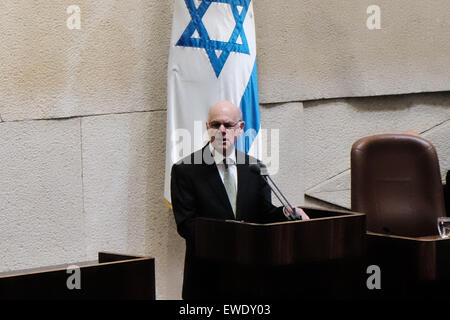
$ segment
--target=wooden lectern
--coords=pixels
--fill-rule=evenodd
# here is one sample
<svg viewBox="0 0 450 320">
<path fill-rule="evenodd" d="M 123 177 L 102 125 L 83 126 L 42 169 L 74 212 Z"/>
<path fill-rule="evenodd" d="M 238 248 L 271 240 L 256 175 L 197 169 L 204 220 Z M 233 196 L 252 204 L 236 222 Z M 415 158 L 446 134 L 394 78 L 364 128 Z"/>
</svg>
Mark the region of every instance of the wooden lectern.
<svg viewBox="0 0 450 320">
<path fill-rule="evenodd" d="M 332 297 L 336 298 L 358 296 L 361 290 L 361 279 L 364 256 L 365 224 L 365 214 L 347 211 L 336 211 L 308 208 L 303 208 L 312 220 L 298 221 L 290 221 L 267 224 L 260 224 L 200 218 L 196 223 L 196 257 L 206 265 L 203 285 L 209 297 L 218 299 L 251 298 L 289 299 L 304 297 L 311 298 Z"/>
</svg>

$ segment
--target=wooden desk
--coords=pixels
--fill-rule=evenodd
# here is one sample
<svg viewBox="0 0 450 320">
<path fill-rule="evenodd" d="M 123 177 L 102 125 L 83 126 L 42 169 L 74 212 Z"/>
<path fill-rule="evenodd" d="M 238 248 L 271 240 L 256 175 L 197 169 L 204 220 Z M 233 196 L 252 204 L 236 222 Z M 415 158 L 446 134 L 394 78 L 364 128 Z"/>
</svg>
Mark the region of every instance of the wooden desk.
<svg viewBox="0 0 450 320">
<path fill-rule="evenodd" d="M 16 271 L 0 273 L 0 299 L 116 299 L 136 299 L 155 300 L 155 258 L 131 256 L 100 252 L 98 256 L 98 261 L 90 261 Z M 73 265 L 78 266 L 80 271 L 81 289 L 68 290 L 67 280 L 74 273 L 68 273 L 67 268 Z"/>
<path fill-rule="evenodd" d="M 446 292 L 445 288 L 450 284 L 450 238 L 443 239 L 438 235 L 427 236 L 414 238 L 367 232 L 366 240 L 367 246 L 367 254 L 368 264 L 378 265 L 381 269 L 381 283 L 382 289 L 387 295 L 402 296 L 440 296 Z"/>
</svg>

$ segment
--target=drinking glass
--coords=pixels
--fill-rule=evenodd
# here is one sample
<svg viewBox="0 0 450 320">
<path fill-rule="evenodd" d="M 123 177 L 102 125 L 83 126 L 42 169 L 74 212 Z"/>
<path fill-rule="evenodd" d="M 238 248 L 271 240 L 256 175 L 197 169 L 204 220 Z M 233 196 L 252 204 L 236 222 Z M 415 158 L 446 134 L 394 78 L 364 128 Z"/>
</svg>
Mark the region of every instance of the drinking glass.
<svg viewBox="0 0 450 320">
<path fill-rule="evenodd" d="M 448 238 L 450 235 L 450 217 L 438 217 L 437 221 L 437 225 L 439 233 L 442 239 L 443 238 Z"/>
</svg>

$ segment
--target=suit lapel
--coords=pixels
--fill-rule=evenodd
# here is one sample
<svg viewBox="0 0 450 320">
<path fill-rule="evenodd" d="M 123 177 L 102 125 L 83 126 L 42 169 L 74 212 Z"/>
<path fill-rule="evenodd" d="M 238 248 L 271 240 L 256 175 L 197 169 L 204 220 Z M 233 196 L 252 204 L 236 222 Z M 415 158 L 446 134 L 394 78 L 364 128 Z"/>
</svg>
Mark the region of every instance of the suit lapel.
<svg viewBox="0 0 450 320">
<path fill-rule="evenodd" d="M 248 159 L 245 157 L 245 163 L 238 162 L 237 167 L 238 184 L 237 193 L 236 216 L 236 220 L 242 220 L 244 214 L 243 209 L 245 208 L 244 205 L 246 199 L 245 194 L 248 188 L 249 176 L 251 174 L 249 166 L 246 164 Z"/>
</svg>

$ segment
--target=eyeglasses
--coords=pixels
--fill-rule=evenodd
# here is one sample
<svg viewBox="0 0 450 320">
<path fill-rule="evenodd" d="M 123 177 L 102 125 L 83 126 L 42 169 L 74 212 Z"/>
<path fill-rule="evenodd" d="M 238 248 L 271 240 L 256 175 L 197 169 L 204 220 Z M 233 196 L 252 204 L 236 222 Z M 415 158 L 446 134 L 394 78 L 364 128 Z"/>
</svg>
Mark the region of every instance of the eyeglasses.
<svg viewBox="0 0 450 320">
<path fill-rule="evenodd" d="M 234 123 L 227 122 L 223 122 L 213 121 L 209 123 L 209 126 L 214 129 L 218 129 L 223 125 L 225 129 L 229 130 L 230 129 L 234 128 L 242 121 L 240 120 Z"/>
</svg>

